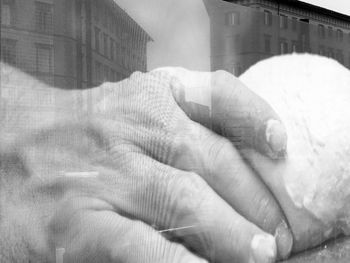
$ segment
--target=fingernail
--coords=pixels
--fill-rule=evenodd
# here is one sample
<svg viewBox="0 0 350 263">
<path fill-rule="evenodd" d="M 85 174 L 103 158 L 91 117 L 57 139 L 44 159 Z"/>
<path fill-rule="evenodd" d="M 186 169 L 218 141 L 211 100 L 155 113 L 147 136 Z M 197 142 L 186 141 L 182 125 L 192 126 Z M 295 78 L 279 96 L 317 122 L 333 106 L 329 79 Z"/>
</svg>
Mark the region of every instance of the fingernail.
<svg viewBox="0 0 350 263">
<path fill-rule="evenodd" d="M 252 254 L 250 259 L 250 263 L 270 263 L 275 262 L 276 258 L 276 249 L 277 251 L 275 239 L 273 236 L 266 234 L 261 234 L 259 235 L 255 235 L 252 240 L 251 243 Z"/>
<path fill-rule="evenodd" d="M 276 229 L 275 233 L 275 237 L 277 245 L 277 254 L 279 259 L 284 259 L 288 258 L 291 252 L 293 243 L 293 238 L 292 234 L 287 225 L 285 221 L 282 221 Z"/>
<path fill-rule="evenodd" d="M 266 140 L 273 152 L 274 151 L 280 158 L 281 156 L 279 155 L 284 155 L 286 150 L 287 144 L 287 134 L 284 126 L 280 121 L 273 119 L 269 119 L 266 124 L 266 128 L 265 132 Z"/>
</svg>

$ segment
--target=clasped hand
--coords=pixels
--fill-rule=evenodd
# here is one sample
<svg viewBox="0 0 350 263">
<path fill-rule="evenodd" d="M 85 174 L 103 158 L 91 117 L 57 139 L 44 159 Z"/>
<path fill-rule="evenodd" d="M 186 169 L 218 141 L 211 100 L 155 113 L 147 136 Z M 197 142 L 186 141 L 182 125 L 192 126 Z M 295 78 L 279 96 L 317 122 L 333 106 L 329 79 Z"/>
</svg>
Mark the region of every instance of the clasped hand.
<svg viewBox="0 0 350 263">
<path fill-rule="evenodd" d="M 263 101 L 243 85 L 238 79 L 226 72 L 200 73 L 177 68 L 168 68 L 146 73 L 134 73 L 130 78 L 118 83 L 106 83 L 97 88 L 84 91 L 71 91 L 55 90 L 56 102 L 63 111 L 56 110 L 54 119 L 49 119 L 42 111 L 30 110 L 26 128 L 14 130 L 13 140 L 4 142 L 2 149 L 0 252 L 1 262 L 43 262 L 60 260 L 57 251 L 61 251 L 63 262 L 207 262 L 271 262 L 289 255 L 292 245 L 292 236 L 278 203 L 262 181 L 242 158 L 239 152 L 241 147 L 251 147 L 274 159 L 283 157 L 283 152 L 286 146 L 286 133 L 275 112 Z M 210 97 L 212 114 L 204 117 L 201 113 L 188 106 L 186 95 L 192 92 Z M 20 72 L 14 72 L 18 85 L 22 85 L 29 89 L 41 84 Z M 83 110 L 70 103 L 70 98 L 91 98 L 92 106 Z M 210 122 L 214 132 L 205 127 Z M 3 132 L 9 124 L 4 122 Z"/>
</svg>

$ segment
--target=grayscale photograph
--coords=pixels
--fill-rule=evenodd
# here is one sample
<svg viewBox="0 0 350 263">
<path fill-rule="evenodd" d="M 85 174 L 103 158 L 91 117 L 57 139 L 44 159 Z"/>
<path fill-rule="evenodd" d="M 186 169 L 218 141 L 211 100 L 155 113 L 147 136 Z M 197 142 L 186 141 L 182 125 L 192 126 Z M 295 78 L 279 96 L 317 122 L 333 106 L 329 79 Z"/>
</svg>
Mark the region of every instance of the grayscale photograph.
<svg viewBox="0 0 350 263">
<path fill-rule="evenodd" d="M 1 0 L 0 51 L 0 263 L 323 263 L 350 263 L 350 2 L 346 0 Z"/>
</svg>

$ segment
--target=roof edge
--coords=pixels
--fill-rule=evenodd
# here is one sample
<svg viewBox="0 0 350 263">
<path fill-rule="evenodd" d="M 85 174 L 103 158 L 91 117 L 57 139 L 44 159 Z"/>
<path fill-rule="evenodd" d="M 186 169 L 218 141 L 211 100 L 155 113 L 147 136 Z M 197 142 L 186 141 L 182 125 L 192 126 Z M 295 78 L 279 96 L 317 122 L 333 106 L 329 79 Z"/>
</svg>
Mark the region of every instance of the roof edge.
<svg viewBox="0 0 350 263">
<path fill-rule="evenodd" d="M 317 6 L 312 4 L 297 0 L 269 0 L 272 2 L 289 5 L 295 7 L 296 7 L 310 11 L 314 11 L 321 14 L 329 16 L 333 18 L 342 20 L 350 23 L 350 16 L 348 15 L 343 14 L 339 12 L 328 9 L 323 7 Z M 233 3 L 238 1 L 236 0 L 220 0 L 223 1 L 227 2 L 231 2 Z"/>
</svg>

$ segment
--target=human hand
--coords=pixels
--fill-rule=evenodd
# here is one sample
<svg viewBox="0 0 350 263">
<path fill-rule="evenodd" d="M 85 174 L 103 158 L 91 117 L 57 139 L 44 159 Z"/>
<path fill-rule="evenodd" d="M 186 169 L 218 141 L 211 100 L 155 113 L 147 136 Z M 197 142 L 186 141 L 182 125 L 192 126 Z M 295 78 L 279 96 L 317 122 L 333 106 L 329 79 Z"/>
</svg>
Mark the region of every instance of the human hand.
<svg viewBox="0 0 350 263">
<path fill-rule="evenodd" d="M 191 88 L 173 74 L 161 70 L 146 74 L 136 73 L 129 79 L 117 84 L 108 83 L 98 88 L 86 91 L 56 91 L 56 99 L 67 110 L 62 113 L 57 113 L 55 121 L 42 117 L 33 130 L 28 123 L 28 132 L 19 132 L 14 144 L 8 146 L 2 160 L 6 180 L 2 187 L 4 206 L 4 221 L 10 228 L 1 227 L 1 253 L 7 261 L 29 258 L 37 262 L 48 260 L 53 261 L 56 248 L 64 248 L 64 262 L 202 262 L 191 250 L 207 259 L 217 262 L 237 261 L 242 262 L 269 262 L 275 260 L 277 247 L 280 258 L 288 255 L 291 247 L 291 237 L 278 204 L 265 186 L 244 162 L 230 141 L 214 133 L 188 118 L 186 108 L 178 95 L 178 90 Z M 279 134 L 269 134 L 271 141 L 266 142 L 266 126 L 274 132 L 276 125 L 267 125 L 268 119 L 279 120 L 273 111 L 231 75 L 225 72 L 207 73 L 188 73 L 198 80 L 208 79 L 203 88 L 208 84 L 218 110 L 234 123 L 242 106 L 255 105 L 256 109 L 247 119 L 252 130 L 254 140 L 242 137 L 244 145 L 251 146 L 275 158 L 272 149 L 283 150 L 283 131 Z M 87 96 L 94 98 L 93 111 L 76 119 L 68 109 L 74 109 L 67 97 Z M 26 85 L 30 85 L 29 78 L 18 73 L 16 79 L 24 79 Z M 213 124 L 224 128 L 222 121 L 213 116 Z M 234 136 L 236 132 L 225 128 L 225 135 Z M 200 118 L 195 114 L 190 117 L 195 120 Z M 180 243 L 172 242 L 171 238 L 176 238 Z M 228 103 L 230 111 L 225 112 Z"/>
</svg>

